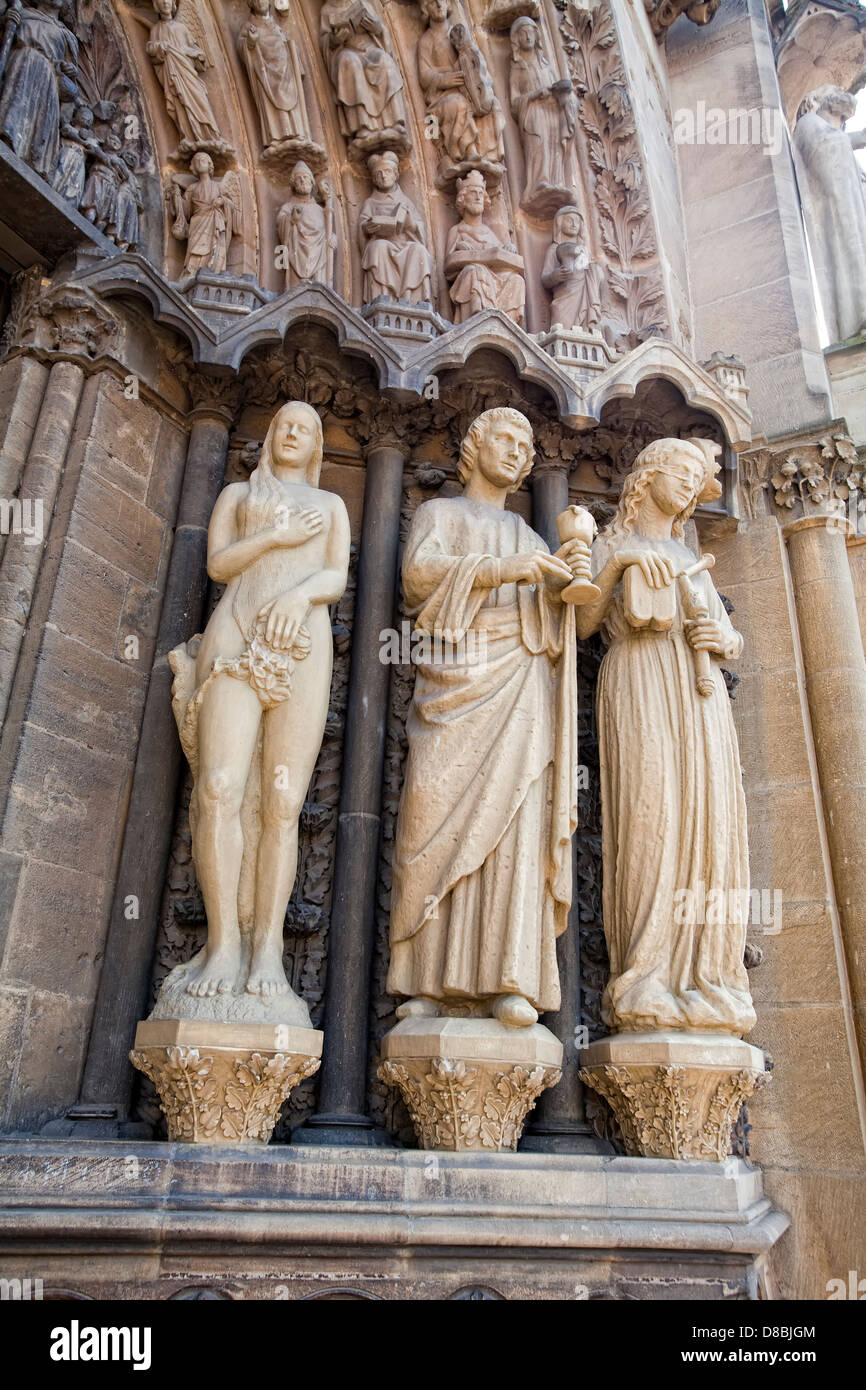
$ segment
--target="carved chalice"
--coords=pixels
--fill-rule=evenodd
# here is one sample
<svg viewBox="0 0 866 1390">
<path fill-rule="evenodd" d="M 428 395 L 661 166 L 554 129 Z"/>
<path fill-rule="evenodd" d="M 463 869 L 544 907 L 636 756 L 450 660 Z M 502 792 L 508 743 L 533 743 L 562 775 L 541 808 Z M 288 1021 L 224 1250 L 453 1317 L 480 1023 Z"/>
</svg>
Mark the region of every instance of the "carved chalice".
<svg viewBox="0 0 866 1390">
<path fill-rule="evenodd" d="M 591 513 L 582 506 L 572 505 L 557 516 L 557 526 L 559 537 L 562 544 L 572 540 L 582 540 L 589 546 L 597 533 L 597 525 Z M 593 582 L 583 579 L 575 579 L 561 593 L 562 601 L 574 604 L 582 604 L 595 601 L 600 597 L 601 591 Z"/>
</svg>

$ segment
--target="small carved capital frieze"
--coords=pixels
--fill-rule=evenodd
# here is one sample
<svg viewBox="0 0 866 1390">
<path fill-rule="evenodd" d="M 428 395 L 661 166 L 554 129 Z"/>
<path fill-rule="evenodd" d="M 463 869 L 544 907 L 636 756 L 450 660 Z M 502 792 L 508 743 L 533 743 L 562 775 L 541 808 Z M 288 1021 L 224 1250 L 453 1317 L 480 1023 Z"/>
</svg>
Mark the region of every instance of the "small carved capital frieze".
<svg viewBox="0 0 866 1390">
<path fill-rule="evenodd" d="M 765 447 L 740 456 L 740 494 L 743 513 L 749 518 L 774 513 L 785 523 L 807 518 L 847 521 L 856 533 L 866 507 L 866 462 L 860 459 L 853 441 L 842 429 L 832 429 L 816 437 L 802 437 L 775 448 Z"/>
</svg>

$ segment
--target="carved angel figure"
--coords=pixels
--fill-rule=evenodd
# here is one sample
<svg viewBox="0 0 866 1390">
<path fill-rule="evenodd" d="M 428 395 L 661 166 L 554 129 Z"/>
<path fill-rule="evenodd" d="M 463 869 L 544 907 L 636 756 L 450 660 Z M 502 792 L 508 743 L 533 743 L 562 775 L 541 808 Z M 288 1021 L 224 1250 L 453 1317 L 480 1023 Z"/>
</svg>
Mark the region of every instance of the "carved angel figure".
<svg viewBox="0 0 866 1390">
<path fill-rule="evenodd" d="M 154 7 L 159 17 L 151 28 L 146 50 L 164 93 L 167 113 L 181 134 L 181 150 L 187 152 L 199 147 L 222 148 L 226 145 L 220 135 L 203 79 L 200 75 L 207 67 L 207 57 L 194 39 L 187 25 L 176 17 L 179 0 L 154 0 Z"/>
<path fill-rule="evenodd" d="M 235 175 L 230 172 L 220 180 L 215 179 L 213 161 L 207 153 L 198 152 L 191 161 L 191 175 L 174 175 L 169 185 L 168 194 L 174 218 L 171 234 L 179 240 L 186 240 L 187 247 L 184 270 L 186 274 L 195 274 L 200 268 L 222 273 L 227 267 L 227 256 L 233 233 L 239 229 L 240 208 Z"/>
</svg>

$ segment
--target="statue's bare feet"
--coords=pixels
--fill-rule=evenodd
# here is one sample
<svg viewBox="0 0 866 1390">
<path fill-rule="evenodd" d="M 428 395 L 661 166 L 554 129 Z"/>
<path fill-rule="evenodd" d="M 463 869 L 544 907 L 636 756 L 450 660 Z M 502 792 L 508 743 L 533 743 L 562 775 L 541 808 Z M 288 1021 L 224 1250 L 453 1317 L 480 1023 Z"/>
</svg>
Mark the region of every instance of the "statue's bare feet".
<svg viewBox="0 0 866 1390">
<path fill-rule="evenodd" d="M 415 1017 L 437 1017 L 439 1013 L 439 1006 L 435 1000 L 422 996 L 405 1000 L 396 1010 L 396 1017 L 400 1020 Z"/>
<path fill-rule="evenodd" d="M 265 948 L 254 952 L 250 967 L 246 988 L 247 993 L 259 995 L 264 998 L 290 993 L 290 989 L 284 971 L 281 952 Z"/>
<path fill-rule="evenodd" d="M 197 973 L 186 987 L 186 991 L 190 996 L 203 998 L 233 992 L 238 963 L 235 953 L 217 950 L 208 956 Z"/>
<path fill-rule="evenodd" d="M 500 1022 L 509 1027 L 529 1027 L 538 1022 L 538 1013 L 526 998 L 517 994 L 507 994 L 497 998 L 492 1007 L 492 1016 Z"/>
</svg>

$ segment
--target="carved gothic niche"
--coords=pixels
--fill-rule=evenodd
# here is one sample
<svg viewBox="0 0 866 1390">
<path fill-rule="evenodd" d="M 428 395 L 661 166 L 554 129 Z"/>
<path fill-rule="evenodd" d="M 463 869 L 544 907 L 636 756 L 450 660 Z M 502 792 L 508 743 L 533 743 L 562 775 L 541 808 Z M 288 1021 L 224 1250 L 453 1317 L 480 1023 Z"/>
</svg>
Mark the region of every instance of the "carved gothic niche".
<svg viewBox="0 0 866 1390">
<path fill-rule="evenodd" d="M 712 415 L 689 406 L 674 383 L 658 378 L 640 383 L 633 398 L 611 400 L 603 407 L 600 425 L 579 437 L 579 461 L 573 475 L 574 484 L 578 491 L 603 494 L 606 501 L 613 502 L 618 498 L 625 478 L 641 450 L 656 438 L 693 437 L 710 439 L 726 448 L 727 442 L 721 425 Z M 709 515 L 724 516 L 730 498 L 723 496 L 719 501 L 699 510 Z"/>
<path fill-rule="evenodd" d="M 594 176 L 592 197 L 586 210 L 592 227 L 589 243 L 602 251 L 604 270 L 601 329 L 618 351 L 626 352 L 652 335 L 674 337 L 667 305 L 645 171 L 629 89 L 629 83 L 609 0 L 587 5 L 575 0 L 556 0 L 560 10 L 559 33 L 566 56 L 568 74 L 579 102 L 579 120 L 583 129 L 585 153 Z"/>
<path fill-rule="evenodd" d="M 775 52 L 779 83 L 786 117 L 792 130 L 800 104 L 809 93 L 826 84 L 850 92 L 858 92 L 866 80 L 866 11 L 854 0 L 833 0 L 826 4 L 819 0 L 795 0 L 782 13 L 774 27 L 778 36 Z"/>
</svg>

